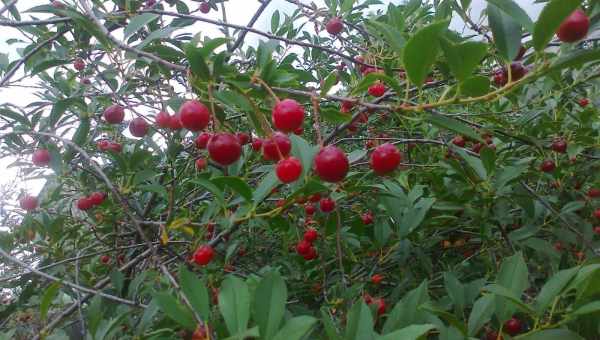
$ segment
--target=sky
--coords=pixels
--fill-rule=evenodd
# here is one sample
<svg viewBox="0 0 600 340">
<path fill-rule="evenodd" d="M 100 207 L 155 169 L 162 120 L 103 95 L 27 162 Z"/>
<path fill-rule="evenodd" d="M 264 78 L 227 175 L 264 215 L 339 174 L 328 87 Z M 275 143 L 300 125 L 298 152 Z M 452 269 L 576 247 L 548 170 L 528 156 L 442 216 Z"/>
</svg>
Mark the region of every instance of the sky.
<svg viewBox="0 0 600 340">
<path fill-rule="evenodd" d="M 0 159 L 0 185 L 16 182 L 19 188 L 36 195 L 43 185 L 43 180 L 26 180 L 19 175 L 18 168 L 7 168 L 7 165 L 13 162 L 15 158 Z M 254 0 L 230 0 L 225 3 L 228 21 L 237 24 L 246 24 L 259 6 L 259 2 Z M 275 10 L 285 13 L 291 13 L 297 6 L 282 0 L 272 0 L 270 4 L 255 25 L 259 30 L 269 31 L 271 16 Z M 0 103 L 8 102 L 19 105 L 26 105 L 30 102 L 35 101 L 36 97 L 18 88 L 0 89 Z M 6 27 L 0 27 L 0 52 L 8 53 L 11 61 L 19 57 L 16 49 L 19 45 L 7 45 L 6 40 L 13 38 L 17 38 L 21 35 L 18 30 Z M 544 4 L 535 4 L 533 0 L 517 0 L 518 4 L 530 15 L 535 22 Z M 483 0 L 473 0 L 471 6 L 471 17 L 476 21 L 480 17 L 482 9 L 488 4 Z M 212 36 L 222 35 L 215 26 L 200 23 L 193 27 L 207 36 Z M 50 0 L 20 0 L 17 4 L 21 12 L 31 7 L 43 4 L 47 4 Z M 451 28 L 458 31 L 463 31 L 465 25 L 460 18 L 454 18 L 451 24 Z M 248 34 L 246 41 L 254 46 L 261 38 L 253 34 Z M 390 3 L 397 4 L 405 3 L 405 0 L 383 0 L 384 6 Z M 222 12 L 212 12 L 207 15 L 214 19 L 221 19 Z M 319 7 L 323 7 L 323 0 L 313 0 Z M 191 8 L 196 8 L 198 3 L 187 1 Z M 310 0 L 299 0 L 306 4 L 310 4 Z M 29 19 L 25 13 L 22 20 Z"/>
</svg>

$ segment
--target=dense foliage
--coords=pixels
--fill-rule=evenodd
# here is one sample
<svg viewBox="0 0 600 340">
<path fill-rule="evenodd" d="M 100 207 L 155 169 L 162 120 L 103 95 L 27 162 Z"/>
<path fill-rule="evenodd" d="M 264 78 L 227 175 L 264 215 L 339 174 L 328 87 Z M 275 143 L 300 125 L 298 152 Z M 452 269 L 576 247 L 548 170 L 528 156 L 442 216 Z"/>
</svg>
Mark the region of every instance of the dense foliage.
<svg viewBox="0 0 600 340">
<path fill-rule="evenodd" d="M 5 95 L 0 106 L 2 155 L 16 158 L 26 178 L 46 178 L 42 192 L 19 193 L 20 208 L 3 210 L 5 231 L 0 234 L 1 339 L 343 339 L 347 340 L 390 339 L 600 339 L 600 206 L 598 89 L 600 48 L 593 36 L 600 20 L 598 1 L 566 0 L 539 1 L 545 6 L 535 23 L 515 0 L 488 0 L 482 21 L 471 16 L 471 0 L 412 0 L 396 5 L 384 1 L 326 0 L 325 7 L 294 0 L 294 13 L 272 12 L 269 33 L 252 27 L 265 10 L 283 1 L 262 0 L 250 23 L 228 23 L 223 0 L 109 0 L 64 0 L 30 8 L 26 1 L 2 0 L 0 25 L 19 29 L 22 35 L 7 42 L 23 48 L 15 61 L 0 53 L 0 87 L 33 92 L 40 100 L 24 105 Z M 450 28 L 450 18 L 461 18 L 469 29 L 460 32 Z M 219 27 L 219 35 L 205 35 L 196 23 Z"/>
</svg>

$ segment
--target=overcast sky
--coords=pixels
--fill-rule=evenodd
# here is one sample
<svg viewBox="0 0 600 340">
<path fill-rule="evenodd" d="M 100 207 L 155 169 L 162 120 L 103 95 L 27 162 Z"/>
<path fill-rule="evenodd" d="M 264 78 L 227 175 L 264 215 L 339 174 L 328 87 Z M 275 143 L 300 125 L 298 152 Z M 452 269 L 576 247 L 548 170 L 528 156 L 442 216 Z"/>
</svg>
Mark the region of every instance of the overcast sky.
<svg viewBox="0 0 600 340">
<path fill-rule="evenodd" d="M 259 6 L 258 0 L 228 0 L 225 5 L 229 23 L 246 24 Z M 258 21 L 255 26 L 262 30 L 268 31 L 270 27 L 270 20 L 272 13 L 276 10 L 286 13 L 290 13 L 297 7 L 283 0 L 272 0 L 271 3 Z M 0 89 L 0 103 L 8 102 L 19 105 L 24 105 L 35 100 L 34 96 L 17 88 Z M 9 53 L 11 61 L 18 58 L 17 45 L 7 45 L 6 40 L 13 38 L 19 38 L 20 34 L 18 30 L 6 27 L 0 27 L 0 52 Z M 9 169 L 5 166 L 14 160 L 0 160 L 0 184 L 14 181 L 18 173 L 16 168 Z M 534 22 L 543 6 L 542 4 L 534 4 L 534 0 L 518 0 L 519 5 L 528 12 Z M 471 16 L 476 22 L 480 15 L 482 10 L 486 5 L 485 0 L 473 0 L 471 6 Z M 200 23 L 193 27 L 209 36 L 218 36 L 222 34 L 212 25 Z M 31 7 L 43 4 L 47 4 L 50 0 L 19 0 L 18 7 L 22 12 Z M 20 181 L 20 187 L 34 194 L 41 188 L 41 181 Z M 460 31 L 464 30 L 464 23 L 458 18 L 454 18 L 451 25 L 454 30 Z M 250 33 L 247 38 L 248 42 L 254 44 L 261 38 Z M 221 19 L 221 12 L 210 12 L 209 17 L 216 19 Z M 381 1 L 386 5 L 390 3 L 397 4 L 405 3 L 404 0 Z M 192 9 L 197 7 L 198 3 L 187 1 Z M 323 7 L 323 0 L 313 0 L 318 5 Z M 23 20 L 29 19 L 27 14 L 23 14 Z M 310 0 L 300 0 L 308 5 Z"/>
</svg>

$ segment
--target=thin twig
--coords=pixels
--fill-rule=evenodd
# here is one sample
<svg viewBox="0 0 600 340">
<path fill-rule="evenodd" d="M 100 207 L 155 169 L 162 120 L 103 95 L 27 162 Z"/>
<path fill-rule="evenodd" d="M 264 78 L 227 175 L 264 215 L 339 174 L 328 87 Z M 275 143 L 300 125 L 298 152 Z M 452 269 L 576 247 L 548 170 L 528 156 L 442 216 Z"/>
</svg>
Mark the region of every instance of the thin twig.
<svg viewBox="0 0 600 340">
<path fill-rule="evenodd" d="M 17 3 L 18 0 L 12 0 L 2 8 L 0 10 L 0 15 L 1 15 L 6 11 L 8 10 Z"/>
</svg>

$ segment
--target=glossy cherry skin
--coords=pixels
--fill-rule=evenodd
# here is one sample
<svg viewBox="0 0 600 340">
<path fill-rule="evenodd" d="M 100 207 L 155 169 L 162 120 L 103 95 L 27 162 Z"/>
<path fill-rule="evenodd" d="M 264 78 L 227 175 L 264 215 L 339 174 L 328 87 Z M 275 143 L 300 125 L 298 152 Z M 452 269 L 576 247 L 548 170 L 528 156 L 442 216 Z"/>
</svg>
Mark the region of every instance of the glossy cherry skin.
<svg viewBox="0 0 600 340">
<path fill-rule="evenodd" d="M 585 107 L 589 105 L 589 100 L 586 98 L 581 98 L 578 102 L 581 107 Z"/>
<path fill-rule="evenodd" d="M 371 212 L 367 212 L 361 215 L 361 220 L 364 225 L 368 225 L 372 224 L 374 219 L 372 214 Z"/>
<path fill-rule="evenodd" d="M 155 119 L 155 123 L 157 127 L 162 128 L 169 128 L 170 126 L 170 122 L 171 118 L 170 114 L 164 111 L 160 111 L 156 116 Z"/>
<path fill-rule="evenodd" d="M 279 130 L 288 133 L 293 131 L 302 126 L 305 116 L 305 111 L 303 106 L 293 99 L 287 99 L 277 102 L 272 111 L 272 120 L 275 127 Z"/>
<path fill-rule="evenodd" d="M 376 97 L 380 97 L 384 95 L 386 90 L 386 88 L 384 84 L 380 82 L 377 82 L 369 87 L 368 89 L 368 93 L 372 96 Z"/>
<path fill-rule="evenodd" d="M 370 163 L 372 170 L 378 175 L 384 175 L 392 172 L 397 169 L 400 164 L 402 160 L 402 155 L 395 145 L 389 143 L 385 143 L 377 147 L 373 152 L 371 156 Z"/>
<path fill-rule="evenodd" d="M 74 61 L 73 65 L 74 67 L 77 71 L 81 71 L 85 69 L 85 64 L 84 60 L 80 58 L 76 58 Z"/>
<path fill-rule="evenodd" d="M 42 167 L 48 166 L 50 162 L 51 158 L 49 151 L 46 149 L 38 149 L 33 153 L 32 158 L 32 162 L 35 166 Z"/>
<path fill-rule="evenodd" d="M 565 140 L 561 138 L 560 139 L 556 139 L 552 144 L 551 146 L 552 150 L 558 153 L 565 153 L 567 150 L 567 144 Z"/>
<path fill-rule="evenodd" d="M 340 149 L 335 146 L 330 145 L 322 148 L 317 154 L 314 159 L 314 165 L 315 171 L 320 178 L 324 181 L 333 183 L 342 181 L 345 177 L 349 169 L 349 162 L 345 153 Z"/>
<path fill-rule="evenodd" d="M 310 203 L 306 203 L 304 207 L 305 213 L 307 216 L 311 216 L 315 213 L 316 209 L 314 205 Z"/>
<path fill-rule="evenodd" d="M 318 236 L 318 234 L 317 230 L 313 228 L 310 228 L 306 230 L 303 236 L 304 240 L 308 242 L 312 243 L 317 240 Z"/>
<path fill-rule="evenodd" d="M 589 19 L 583 10 L 577 9 L 572 13 L 562 22 L 557 31 L 557 36 L 562 42 L 566 42 L 570 43 L 578 41 L 582 39 L 587 35 L 590 25 Z"/>
<path fill-rule="evenodd" d="M 261 138 L 253 138 L 251 145 L 253 151 L 259 151 L 262 149 L 263 141 Z"/>
<path fill-rule="evenodd" d="M 554 171 L 556 167 L 554 161 L 550 160 L 544 160 L 540 166 L 540 170 L 547 173 Z"/>
<path fill-rule="evenodd" d="M 214 256 L 214 252 L 213 248 L 209 245 L 201 245 L 194 253 L 193 258 L 195 263 L 202 266 L 206 265 L 211 262 Z"/>
<path fill-rule="evenodd" d="M 88 197 L 92 205 L 99 205 L 103 203 L 107 196 L 106 193 L 102 192 L 94 192 Z"/>
<path fill-rule="evenodd" d="M 91 209 L 94 205 L 92 201 L 89 197 L 83 197 L 79 199 L 78 200 L 76 204 L 78 209 L 84 211 Z"/>
<path fill-rule="evenodd" d="M 310 248 L 312 247 L 311 243 L 305 240 L 301 240 L 296 246 L 296 252 L 301 255 L 304 255 L 308 253 Z"/>
<path fill-rule="evenodd" d="M 238 160 L 241 156 L 242 148 L 238 140 L 235 135 L 228 133 L 216 133 L 210 140 L 207 146 L 208 151 L 211 159 L 217 163 L 224 166 L 232 164 Z"/>
<path fill-rule="evenodd" d="M 324 198 L 320 200 L 319 206 L 321 211 L 325 213 L 328 213 L 334 210 L 336 206 L 336 204 L 334 200 L 330 198 Z"/>
<path fill-rule="evenodd" d="M 275 132 L 271 137 L 263 141 L 262 145 L 263 155 L 264 160 L 278 160 L 287 157 L 291 151 L 291 143 L 287 135 L 280 132 Z"/>
<path fill-rule="evenodd" d="M 201 133 L 195 140 L 195 144 L 198 149 L 206 149 L 207 146 L 209 141 L 212 136 L 212 134 L 210 133 Z"/>
<path fill-rule="evenodd" d="M 522 322 L 518 319 L 514 317 L 506 321 L 504 325 L 504 329 L 509 335 L 514 336 L 518 334 L 522 331 Z"/>
<path fill-rule="evenodd" d="M 26 195 L 19 200 L 20 207 L 24 210 L 28 211 L 32 211 L 36 209 L 38 206 L 38 200 L 35 196 Z"/>
<path fill-rule="evenodd" d="M 197 171 L 201 171 L 205 169 L 207 165 L 206 159 L 202 158 L 200 158 L 195 161 L 195 166 Z"/>
<path fill-rule="evenodd" d="M 380 274 L 373 274 L 371 278 L 371 282 L 376 285 L 379 285 L 382 281 L 384 277 Z"/>
<path fill-rule="evenodd" d="M 318 256 L 315 248 L 311 246 L 308 250 L 306 254 L 303 255 L 303 258 L 308 261 L 315 259 Z"/>
<path fill-rule="evenodd" d="M 104 119 L 110 124 L 119 124 L 123 121 L 124 117 L 124 108 L 121 106 L 116 104 L 110 106 L 106 108 L 103 114 Z"/>
<path fill-rule="evenodd" d="M 247 133 L 243 132 L 238 132 L 237 134 L 236 132 L 236 137 L 237 137 L 241 145 L 245 145 L 249 143 L 250 143 L 251 138 L 250 137 Z"/>
<path fill-rule="evenodd" d="M 343 30 L 344 26 L 343 21 L 338 17 L 333 17 L 327 22 L 326 26 L 326 30 L 329 34 L 333 35 L 337 35 L 338 34 Z"/>
<path fill-rule="evenodd" d="M 463 148 L 465 147 L 466 143 L 465 139 L 461 136 L 456 136 L 452 139 L 452 143 L 457 146 Z"/>
<path fill-rule="evenodd" d="M 129 130 L 132 135 L 136 137 L 143 137 L 147 134 L 149 127 L 149 125 L 144 118 L 138 117 L 132 120 L 129 125 Z"/>
<path fill-rule="evenodd" d="M 100 258 L 101 263 L 106 265 L 110 263 L 110 257 L 107 255 L 102 255 Z"/>
<path fill-rule="evenodd" d="M 191 131 L 199 131 L 207 127 L 211 117 L 210 113 L 208 109 L 205 105 L 200 102 L 196 100 L 189 100 L 181 105 L 179 112 L 179 119 L 183 127 Z"/>
<path fill-rule="evenodd" d="M 209 13 L 211 8 L 209 3 L 205 2 L 202 2 L 199 7 L 200 12 L 204 14 L 205 14 Z"/>
<path fill-rule="evenodd" d="M 302 173 L 302 165 L 299 159 L 292 157 L 288 157 L 290 158 L 283 159 L 278 162 L 275 169 L 277 177 L 281 182 L 286 183 L 290 183 L 295 181 L 299 178 Z"/>
</svg>

